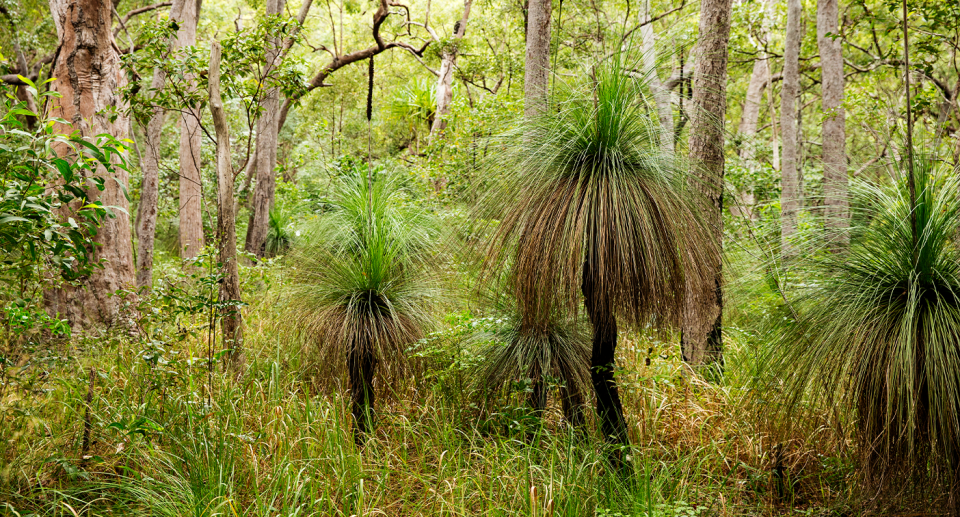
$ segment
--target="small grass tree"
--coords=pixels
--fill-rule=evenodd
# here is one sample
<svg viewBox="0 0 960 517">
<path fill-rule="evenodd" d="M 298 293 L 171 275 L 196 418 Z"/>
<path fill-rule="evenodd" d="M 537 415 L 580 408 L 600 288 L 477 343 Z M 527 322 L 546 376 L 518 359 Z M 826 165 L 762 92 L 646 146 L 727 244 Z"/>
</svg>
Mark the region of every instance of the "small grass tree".
<svg viewBox="0 0 960 517">
<path fill-rule="evenodd" d="M 553 319 L 558 311 L 577 318 L 582 304 L 592 326 L 591 377 L 602 434 L 610 444 L 628 445 L 627 428 L 614 374 L 618 323 L 639 327 L 649 323 L 678 325 L 681 319 L 685 274 L 698 281 L 706 281 L 696 265 L 704 263 L 710 245 L 686 186 L 688 175 L 675 154 L 660 147 L 661 131 L 656 113 L 644 98 L 644 79 L 629 74 L 617 56 L 592 72 L 587 82 L 562 93 L 564 100 L 510 133 L 503 134 L 492 148 L 499 150 L 489 169 L 498 176 L 481 205 L 480 218 L 501 221 L 484 253 L 484 279 L 492 279 L 506 269 L 510 294 L 518 301 L 521 329 L 534 329 Z M 620 462 L 622 447 L 612 447 L 611 460 Z"/>
<path fill-rule="evenodd" d="M 957 240 L 960 235 L 960 184 L 956 171 L 937 170 L 932 160 L 915 160 L 916 207 L 912 211 L 908 169 L 903 171 L 904 179 L 892 186 L 854 185 L 856 219 L 865 222 L 852 230 L 850 250 L 844 254 L 817 253 L 812 261 L 810 278 L 792 304 L 798 315 L 796 323 L 784 329 L 770 356 L 771 373 L 783 382 L 788 398 L 786 408 L 796 411 L 804 400 L 840 405 L 848 410 L 857 429 L 860 466 L 869 488 L 901 490 L 910 479 L 926 500 L 933 500 L 930 481 L 948 485 L 955 513 L 958 494 L 957 471 L 960 466 L 960 253 Z"/>
<path fill-rule="evenodd" d="M 590 338 L 580 322 L 568 318 L 559 312 L 539 325 L 524 325 L 522 316 L 515 303 L 505 297 L 493 300 L 501 316 L 493 326 L 477 333 L 472 339 L 483 344 L 480 349 L 481 360 L 476 373 L 479 392 L 485 396 L 497 392 L 513 381 L 529 381 L 528 405 L 537 416 L 541 416 L 547 405 L 549 377 L 559 380 L 559 398 L 566 420 L 574 429 L 581 431 L 584 424 L 583 406 L 590 387 Z"/>
<path fill-rule="evenodd" d="M 433 246 L 438 236 L 437 225 L 428 213 L 403 200 L 403 192 L 392 178 L 382 174 L 368 175 L 363 172 L 344 176 L 336 187 L 327 212 L 297 240 L 291 255 L 291 283 L 287 297 L 287 308 L 295 323 L 319 348 L 321 365 L 331 369 L 330 376 L 339 379 L 345 366 L 350 387 L 355 439 L 359 445 L 373 427 L 374 379 L 379 367 L 380 376 L 396 380 L 405 369 L 405 348 L 422 337 L 433 320 L 432 308 L 441 293 L 432 260 L 435 255 Z"/>
</svg>

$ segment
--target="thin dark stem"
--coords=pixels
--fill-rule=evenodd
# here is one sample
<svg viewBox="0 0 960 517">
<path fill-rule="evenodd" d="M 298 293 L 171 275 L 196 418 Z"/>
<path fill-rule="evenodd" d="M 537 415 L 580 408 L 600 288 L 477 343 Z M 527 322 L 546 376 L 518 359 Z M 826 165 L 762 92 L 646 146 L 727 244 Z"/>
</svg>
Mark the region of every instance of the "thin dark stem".
<svg viewBox="0 0 960 517">
<path fill-rule="evenodd" d="M 914 173 L 913 148 L 912 138 L 913 124 L 911 109 L 909 66 L 908 14 L 907 7 L 907 0 L 902 0 L 903 16 L 904 58 L 906 105 L 907 131 L 906 136 L 907 154 L 908 176 L 908 186 L 910 198 L 910 203 L 911 225 L 914 249 L 914 258 L 916 262 L 916 248 L 918 239 L 916 223 L 916 190 Z"/>
</svg>

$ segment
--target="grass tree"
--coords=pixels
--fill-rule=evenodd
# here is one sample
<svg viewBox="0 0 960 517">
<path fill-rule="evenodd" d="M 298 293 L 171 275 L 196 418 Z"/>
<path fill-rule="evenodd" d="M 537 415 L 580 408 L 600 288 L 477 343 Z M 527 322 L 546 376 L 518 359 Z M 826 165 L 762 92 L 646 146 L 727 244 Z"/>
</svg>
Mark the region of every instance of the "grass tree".
<svg viewBox="0 0 960 517">
<path fill-rule="evenodd" d="M 557 105 L 500 138 L 496 146 L 501 151 L 491 165 L 498 178 L 482 204 L 481 217 L 500 220 L 485 252 L 484 268 L 491 275 L 507 268 L 509 289 L 519 306 L 521 328 L 535 328 L 554 318 L 557 311 L 576 318 L 583 306 L 592 326 L 591 377 L 602 434 L 613 445 L 628 445 L 627 428 L 614 374 L 618 325 L 680 324 L 685 274 L 704 281 L 696 265 L 704 262 L 708 244 L 694 204 L 687 199 L 687 175 L 674 154 L 663 150 L 657 114 L 645 100 L 643 79 L 627 75 L 617 57 L 593 72 L 585 84 L 568 88 Z M 619 462 L 619 452 L 610 457 Z"/>
<path fill-rule="evenodd" d="M 790 396 L 788 408 L 797 409 L 804 399 L 836 404 L 848 409 L 857 429 L 862 472 L 871 487 L 902 489 L 904 480 L 926 481 L 918 486 L 931 501 L 930 479 L 948 484 L 955 502 L 957 494 L 957 470 L 960 466 L 960 284 L 960 205 L 958 171 L 937 170 L 932 160 L 916 160 L 916 210 L 912 210 L 907 179 L 889 187 L 856 184 L 855 220 L 866 221 L 852 232 L 847 254 L 820 253 L 812 262 L 812 279 L 793 303 L 798 315 L 796 323 L 781 333 L 781 340 L 773 349 L 771 366 Z"/>
<path fill-rule="evenodd" d="M 403 192 L 391 178 L 378 174 L 376 180 L 362 173 L 343 177 L 335 189 L 328 211 L 298 239 L 291 255 L 291 284 L 287 299 L 292 321 L 318 346 L 321 365 L 329 369 L 329 378 L 340 379 L 345 368 L 351 395 L 352 413 L 355 423 L 355 438 L 358 443 L 373 429 L 374 379 L 378 372 L 381 378 L 396 379 L 404 372 L 406 347 L 422 337 L 432 321 L 433 307 L 440 293 L 432 261 L 438 228 L 429 214 L 403 200 Z"/>
<path fill-rule="evenodd" d="M 477 378 L 480 392 L 486 395 L 497 392 L 510 383 L 519 380 L 529 380 L 528 405 L 538 416 L 546 409 L 548 394 L 548 382 L 550 377 L 559 381 L 559 399 L 567 422 L 576 429 L 581 430 L 584 424 L 583 410 L 586 395 L 590 388 L 590 338 L 577 321 L 567 318 L 559 312 L 539 325 L 524 325 L 522 315 L 513 302 L 507 306 L 508 298 L 497 299 L 504 317 L 497 320 L 500 324 L 478 333 L 473 339 L 484 343 L 479 352 L 482 360 L 478 366 Z"/>
</svg>

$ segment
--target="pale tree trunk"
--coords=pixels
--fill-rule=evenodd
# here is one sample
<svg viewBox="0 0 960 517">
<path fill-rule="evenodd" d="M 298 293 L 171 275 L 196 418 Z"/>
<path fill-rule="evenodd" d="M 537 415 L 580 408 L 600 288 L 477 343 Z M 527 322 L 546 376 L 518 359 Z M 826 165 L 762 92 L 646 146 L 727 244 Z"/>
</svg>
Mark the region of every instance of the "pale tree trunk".
<svg viewBox="0 0 960 517">
<path fill-rule="evenodd" d="M 274 87 L 266 91 L 261 104 L 262 112 L 258 124 L 256 150 L 256 184 L 254 190 L 251 219 L 246 238 L 245 250 L 259 257 L 263 257 L 268 232 L 269 214 L 273 207 L 276 184 L 275 170 L 277 158 L 280 106 L 280 93 L 278 88 Z M 270 36 L 266 43 L 267 47 L 264 77 L 268 77 L 276 65 L 280 55 L 281 43 L 279 38 Z M 266 0 L 266 15 L 271 16 L 281 15 L 284 5 L 284 0 Z"/>
<path fill-rule="evenodd" d="M 721 259 L 723 230 L 724 136 L 728 50 L 730 27 L 731 0 L 702 0 L 701 5 L 693 91 L 693 111 L 689 142 L 690 158 L 695 170 L 694 187 L 701 190 L 704 219 L 713 252 L 705 266 L 711 282 L 687 282 L 681 344 L 684 360 L 696 365 L 715 363 L 722 365 L 722 280 Z"/>
<path fill-rule="evenodd" d="M 656 105 L 661 126 L 661 146 L 672 153 L 674 149 L 674 126 L 672 102 L 670 90 L 664 86 L 656 67 L 657 60 L 656 41 L 653 25 L 650 21 L 650 0 L 645 0 L 642 4 L 644 10 L 643 17 L 647 23 L 641 27 L 641 31 L 643 54 L 643 66 L 644 76 L 648 83 Z"/>
<path fill-rule="evenodd" d="M 546 109 L 549 83 L 550 65 L 551 23 L 552 5 L 551 0 L 530 0 L 528 7 L 528 17 L 526 33 L 526 47 L 524 89 L 525 95 L 525 117 L 530 118 L 536 116 Z"/>
<path fill-rule="evenodd" d="M 51 87 L 63 97 L 55 100 L 51 115 L 69 121 L 73 126 L 56 126 L 57 131 L 68 133 L 77 130 L 88 139 L 104 133 L 125 139 L 129 132 L 129 120 L 123 111 L 119 91 L 126 83 L 120 67 L 120 59 L 111 28 L 112 3 L 108 0 L 49 0 L 50 8 L 57 30 L 59 45 L 52 69 L 52 76 L 58 78 Z M 101 323 L 112 324 L 118 320 L 118 298 L 110 295 L 119 289 L 133 287 L 135 270 L 133 261 L 128 203 L 124 192 L 129 182 L 128 171 L 116 167 L 111 178 L 101 166 L 96 173 L 106 180 L 102 193 L 95 188 L 87 189 L 91 200 L 98 200 L 111 209 L 115 217 L 105 218 L 95 237 L 94 261 L 104 260 L 104 266 L 83 280 L 82 287 L 65 286 L 47 294 L 48 310 L 68 319 L 75 328 Z"/>
<path fill-rule="evenodd" d="M 772 90 L 769 56 L 764 48 L 758 48 L 759 57 L 754 64 L 744 103 L 739 132 L 744 143 L 739 154 L 746 168 L 754 174 L 760 169 L 760 164 L 757 158 L 757 135 L 759 116 L 765 89 Z M 751 186 L 747 186 L 747 190 L 739 193 L 737 197 L 738 205 L 735 209 L 736 213 L 752 220 L 756 219 L 756 214 L 754 210 L 755 200 L 755 195 Z M 762 24 L 762 43 L 768 42 L 772 20 L 774 5 L 773 0 L 764 0 L 764 16 Z"/>
<path fill-rule="evenodd" d="M 231 163 L 230 134 L 220 90 L 220 74 L 221 46 L 215 41 L 211 46 L 211 54 L 208 77 L 210 108 L 213 118 L 217 140 L 216 151 L 216 159 L 218 190 L 218 216 L 217 237 L 219 257 L 218 261 L 223 265 L 224 271 L 219 295 L 221 303 L 241 300 L 238 270 L 234 204 L 234 176 Z M 238 373 L 243 366 L 242 317 L 239 306 L 234 304 L 224 308 L 221 325 L 225 349 L 231 350 L 228 361 L 230 368 Z"/>
<path fill-rule="evenodd" d="M 165 119 L 165 111 L 161 108 L 155 107 L 145 129 L 145 147 L 141 166 L 143 177 L 136 221 L 138 250 L 137 255 L 137 263 L 136 284 L 138 288 L 150 288 L 152 281 L 152 271 L 158 207 L 161 132 Z M 150 88 L 151 98 L 161 90 L 165 82 L 165 73 L 158 67 L 154 72 Z M 169 20 L 181 23 L 182 11 L 185 0 L 177 0 L 172 4 Z"/>
<path fill-rule="evenodd" d="M 201 140 L 200 113 L 199 107 L 185 107 L 181 117 L 179 197 L 179 238 L 181 258 L 196 258 L 204 244 L 202 217 Z M 196 33 L 201 3 L 201 0 L 185 0 L 182 12 L 182 22 L 178 36 L 178 47 L 194 46 L 196 42 Z M 187 84 L 193 83 L 192 77 L 187 77 Z"/>
<path fill-rule="evenodd" d="M 782 255 L 786 258 L 794 257 L 796 250 L 791 240 L 797 230 L 797 216 L 801 199 L 798 151 L 798 122 L 796 102 L 799 94 L 799 55 L 803 33 L 801 0 L 787 0 L 787 22 L 785 40 L 783 83 L 781 94 L 781 125 L 783 148 L 781 180 L 781 243 Z"/>
<path fill-rule="evenodd" d="M 841 42 L 839 38 L 838 23 L 839 15 L 838 0 L 819 0 L 817 7 L 817 36 L 820 55 L 822 80 L 821 84 L 822 110 L 824 115 L 822 133 L 822 147 L 825 227 L 834 249 L 844 248 L 848 240 L 848 235 L 844 230 L 849 224 L 848 180 L 845 151 L 845 114 L 843 106 L 844 92 L 844 78 Z"/>
<path fill-rule="evenodd" d="M 455 69 L 459 51 L 455 44 L 451 49 L 442 53 L 436 93 L 436 112 L 431 129 L 431 138 L 444 130 L 447 125 L 447 120 L 453 96 L 453 73 Z M 471 8 L 472 0 L 465 0 L 463 16 L 456 26 L 456 30 L 453 36 L 454 41 L 458 43 L 463 39 Z"/>
</svg>

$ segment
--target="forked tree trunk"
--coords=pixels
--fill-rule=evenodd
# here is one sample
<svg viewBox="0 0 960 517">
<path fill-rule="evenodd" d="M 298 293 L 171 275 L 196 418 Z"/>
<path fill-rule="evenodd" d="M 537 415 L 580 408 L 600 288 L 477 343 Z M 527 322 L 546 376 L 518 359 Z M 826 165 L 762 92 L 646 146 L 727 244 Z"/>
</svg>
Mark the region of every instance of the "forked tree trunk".
<svg viewBox="0 0 960 517">
<path fill-rule="evenodd" d="M 201 136 L 200 119 L 201 113 L 197 106 L 186 107 L 181 117 L 179 196 L 179 240 L 181 257 L 186 258 L 196 257 L 204 245 L 202 218 Z M 196 34 L 201 4 L 201 0 L 185 0 L 182 12 L 182 22 L 178 36 L 179 48 L 196 45 Z M 194 81 L 194 77 L 187 77 L 186 82 L 191 85 Z"/>
<path fill-rule="evenodd" d="M 436 93 L 436 113 L 431 128 L 431 138 L 444 130 L 447 125 L 447 120 L 453 96 L 453 73 L 456 67 L 459 50 L 455 44 L 449 49 L 442 53 Z M 472 0 L 465 0 L 463 16 L 457 24 L 453 37 L 455 42 L 459 42 L 463 39 L 469 18 Z"/>
<path fill-rule="evenodd" d="M 704 218 L 713 252 L 706 267 L 707 272 L 712 270 L 712 282 L 687 282 L 681 344 L 684 360 L 696 365 L 712 363 L 722 365 L 722 265 L 724 158 L 724 123 L 726 107 L 726 89 L 731 0 L 702 0 L 699 24 L 699 37 L 693 88 L 693 111 L 689 143 L 690 156 L 695 172 L 693 188 L 702 190 Z"/>
<path fill-rule="evenodd" d="M 278 88 L 272 86 L 264 95 L 262 102 L 262 113 L 258 122 L 256 149 L 257 170 L 252 207 L 251 219 L 246 238 L 245 250 L 259 257 L 263 257 L 269 228 L 269 213 L 273 209 L 276 184 L 275 170 L 277 158 L 280 109 L 280 93 Z M 281 41 L 279 37 L 268 36 L 264 77 L 268 77 L 277 65 L 281 49 Z M 266 15 L 271 16 L 281 15 L 285 0 L 266 0 Z"/>
<path fill-rule="evenodd" d="M 136 284 L 138 288 L 149 288 L 152 284 L 152 272 L 158 208 L 160 147 L 162 139 L 161 133 L 166 113 L 162 108 L 155 107 L 145 129 L 145 141 L 142 165 L 142 182 L 136 222 L 137 226 L 137 263 Z M 166 77 L 164 71 L 158 67 L 154 72 L 151 84 L 151 98 L 163 88 Z M 183 6 L 186 0 L 177 0 L 172 5 L 169 17 L 172 22 L 181 23 Z"/>
<path fill-rule="evenodd" d="M 348 353 L 347 363 L 349 375 L 355 443 L 360 446 L 374 429 L 374 416 L 375 394 L 373 384 L 373 380 L 376 368 L 378 362 L 371 351 L 362 349 L 362 347 L 356 347 Z"/>
<path fill-rule="evenodd" d="M 830 240 L 834 249 L 844 248 L 848 241 L 848 235 L 842 230 L 849 226 L 848 180 L 845 151 L 845 114 L 843 106 L 844 92 L 844 79 L 842 51 L 838 28 L 839 11 L 838 0 L 818 0 L 817 9 L 817 38 L 820 55 L 822 79 L 821 86 L 823 119 L 822 140 L 822 149 L 824 185 L 824 223 Z"/>
<path fill-rule="evenodd" d="M 50 0 L 49 4 L 58 35 L 59 44 L 52 67 L 52 76 L 57 78 L 51 88 L 63 97 L 53 101 L 52 116 L 66 119 L 72 126 L 56 126 L 55 130 L 68 134 L 77 129 L 87 139 L 105 133 L 125 139 L 129 132 L 129 120 L 122 109 L 123 103 L 118 91 L 126 84 L 120 65 L 120 57 L 115 44 L 111 24 L 112 4 L 110 0 Z M 133 288 L 135 271 L 132 252 L 128 202 L 124 192 L 129 182 L 128 171 L 116 167 L 114 176 L 108 177 L 102 166 L 96 173 L 106 180 L 102 193 L 92 186 L 88 191 L 91 200 L 98 200 L 106 206 L 112 206 L 113 217 L 105 218 L 95 238 L 94 261 L 105 260 L 103 269 L 97 269 L 83 281 L 83 287 L 66 286 L 45 294 L 49 312 L 66 318 L 75 329 L 92 324 L 115 322 L 118 316 L 118 298 L 111 295 L 120 288 Z"/>
<path fill-rule="evenodd" d="M 794 257 L 796 250 L 791 240 L 797 229 L 797 218 L 801 197 L 799 175 L 798 144 L 798 122 L 796 102 L 799 94 L 799 59 L 800 47 L 803 36 L 801 19 L 803 14 L 801 0 L 787 0 L 787 21 L 785 43 L 783 81 L 781 96 L 781 125 L 783 148 L 781 182 L 781 245 L 782 255 L 786 258 Z"/>
<path fill-rule="evenodd" d="M 529 0 L 526 36 L 526 47 L 524 89 L 525 95 L 524 113 L 527 118 L 534 117 L 546 109 L 549 83 L 550 65 L 549 60 L 550 54 L 552 5 L 551 0 Z"/>
<path fill-rule="evenodd" d="M 583 266 L 582 290 L 586 310 L 593 328 L 593 337 L 591 363 L 591 378 L 596 398 L 596 409 L 601 431 L 605 441 L 611 446 L 608 452 L 608 458 L 615 469 L 619 470 L 623 465 L 624 448 L 629 445 L 627 429 L 615 376 L 615 355 L 617 343 L 617 323 L 610 304 L 603 290 L 603 285 L 594 272 L 589 260 Z"/>
<path fill-rule="evenodd" d="M 223 265 L 223 280 L 220 286 L 219 298 L 221 303 L 239 302 L 241 298 L 238 270 L 234 205 L 234 177 L 231 163 L 230 134 L 220 90 L 220 74 L 221 46 L 215 41 L 211 46 L 211 54 L 208 77 L 210 109 L 212 114 L 217 138 L 216 159 L 218 186 L 218 216 L 217 239 L 219 255 L 218 261 Z M 228 364 L 233 371 L 239 372 L 244 364 L 242 334 L 242 315 L 238 304 L 229 304 L 223 310 L 221 324 L 224 348 L 230 350 Z"/>
</svg>

